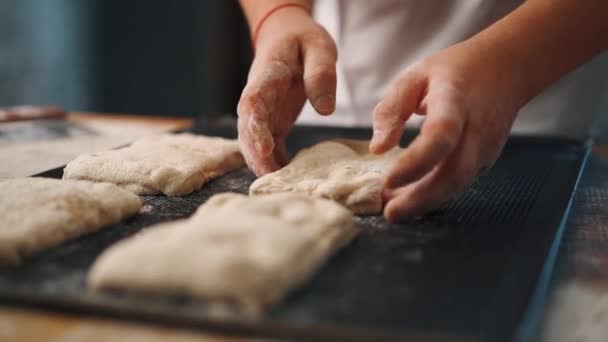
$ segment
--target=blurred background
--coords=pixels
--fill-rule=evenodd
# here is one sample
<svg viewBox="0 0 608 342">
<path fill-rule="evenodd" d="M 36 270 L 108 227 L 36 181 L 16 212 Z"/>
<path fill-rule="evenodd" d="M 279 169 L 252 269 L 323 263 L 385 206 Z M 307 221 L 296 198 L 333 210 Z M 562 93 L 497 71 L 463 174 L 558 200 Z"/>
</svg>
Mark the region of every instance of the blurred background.
<svg viewBox="0 0 608 342">
<path fill-rule="evenodd" d="M 237 0 L 182 0 L 178 1 L 138 0 L 121 1 L 117 0 L 0 0 L 0 107 L 25 104 L 40 105 L 59 105 L 70 111 L 80 111 L 186 117 L 198 116 L 198 122 L 203 125 L 223 114 L 234 114 L 239 95 L 244 85 L 252 54 L 247 28 Z M 592 134 L 601 141 L 608 141 L 608 114 L 598 117 Z M 600 111 L 606 113 L 607 101 Z"/>
<path fill-rule="evenodd" d="M 206 113 L 205 117 L 234 112 L 251 58 L 249 34 L 237 2 L 220 0 L 211 1 L 189 0 L 172 1 L 144 0 L 121 1 L 117 0 L 0 0 L 0 106 L 27 104 L 43 105 L 50 104 L 60 105 L 70 111 L 84 111 L 145 114 L 169 116 L 193 116 Z"/>
</svg>

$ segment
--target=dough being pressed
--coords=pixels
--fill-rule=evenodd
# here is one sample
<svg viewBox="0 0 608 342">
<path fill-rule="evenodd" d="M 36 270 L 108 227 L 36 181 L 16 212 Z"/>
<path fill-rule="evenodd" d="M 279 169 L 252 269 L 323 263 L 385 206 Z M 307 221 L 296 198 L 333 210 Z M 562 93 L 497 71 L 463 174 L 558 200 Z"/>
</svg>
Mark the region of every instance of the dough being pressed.
<svg viewBox="0 0 608 342">
<path fill-rule="evenodd" d="M 126 240 L 113 245 L 96 260 L 89 274 L 88 285 L 96 290 L 106 288 L 169 294 L 185 294 L 207 299 L 211 303 L 236 303 L 247 312 L 256 312 L 279 299 L 290 289 L 306 281 L 325 260 L 350 241 L 358 233 L 352 214 L 345 208 L 331 201 L 294 194 L 280 194 L 250 197 L 230 192 L 213 196 L 189 219 L 153 226 Z"/>
<path fill-rule="evenodd" d="M 80 179 L 113 183 L 136 194 L 147 195 L 162 193 L 169 196 L 183 196 L 200 189 L 207 181 L 239 168 L 244 167 L 245 163 L 236 141 L 217 137 L 209 137 L 190 134 L 162 134 L 143 138 L 124 148 L 120 149 L 82 155 L 67 165 L 64 170 L 64 179 Z"/>
<path fill-rule="evenodd" d="M 397 147 L 381 155 L 374 155 L 369 152 L 369 141 L 351 140 L 344 139 L 324 142 L 300 151 L 288 165 L 277 171 L 261 177 L 252 183 L 249 190 L 250 195 L 254 195 L 285 192 L 298 193 L 330 199 L 342 204 L 357 214 L 379 214 L 382 210 L 381 188 L 384 176 L 402 149 Z"/>
<path fill-rule="evenodd" d="M 17 265 L 26 257 L 40 251 L 60 244 L 65 241 L 97 230 L 103 226 L 116 223 L 137 213 L 142 204 L 139 197 L 112 184 L 62 180 L 45 178 L 23 178 L 0 181 L 0 242 L 0 264 Z"/>
</svg>

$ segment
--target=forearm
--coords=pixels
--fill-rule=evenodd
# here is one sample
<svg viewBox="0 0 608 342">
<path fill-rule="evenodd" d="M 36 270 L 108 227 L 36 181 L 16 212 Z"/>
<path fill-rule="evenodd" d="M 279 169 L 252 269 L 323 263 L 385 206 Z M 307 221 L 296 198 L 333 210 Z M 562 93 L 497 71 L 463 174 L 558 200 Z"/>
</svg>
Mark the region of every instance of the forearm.
<svg viewBox="0 0 608 342">
<path fill-rule="evenodd" d="M 253 32 L 262 17 L 272 9 L 285 3 L 291 3 L 300 4 L 310 9 L 312 8 L 312 0 L 241 0 L 239 1 L 247 20 L 249 28 Z"/>
<path fill-rule="evenodd" d="M 550 84 L 608 47 L 608 22 L 605 18 L 608 13 L 608 0 L 588 0 L 584 1 L 566 0 L 528 0 L 523 5 L 470 40 L 472 48 L 488 55 L 506 66 L 508 71 L 518 73 L 526 101 L 540 92 Z"/>
</svg>

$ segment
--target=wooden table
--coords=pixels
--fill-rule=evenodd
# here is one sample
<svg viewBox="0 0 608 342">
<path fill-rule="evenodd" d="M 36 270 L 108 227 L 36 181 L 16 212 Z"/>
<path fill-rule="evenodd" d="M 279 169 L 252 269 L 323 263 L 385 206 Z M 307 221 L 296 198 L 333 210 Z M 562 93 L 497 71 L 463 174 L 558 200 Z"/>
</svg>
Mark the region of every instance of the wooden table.
<svg viewBox="0 0 608 342">
<path fill-rule="evenodd" d="M 148 325 L 132 322 L 104 319 L 94 317 L 70 315 L 50 312 L 3 307 L 0 307 L 0 341 L 34 341 L 57 342 L 70 342 L 133 341 L 159 342 L 163 341 L 188 342 L 200 341 L 205 342 L 215 341 L 220 342 L 239 341 L 235 338 L 223 337 L 190 330 Z"/>
<path fill-rule="evenodd" d="M 71 113 L 66 119 L 69 123 L 94 131 L 95 135 L 79 134 L 63 138 L 43 139 L 25 139 L 21 142 L 18 137 L 3 143 L 0 138 L 0 179 L 26 176 L 65 164 L 81 153 L 107 149 L 122 145 L 144 135 L 185 128 L 192 124 L 193 119 L 151 117 L 128 115 L 115 115 L 84 113 Z M 102 341 L 235 341 L 235 339 L 211 335 L 193 331 L 114 320 L 13 307 L 0 306 L 0 341 L 87 341 L 91 342 Z M 29 127 L 44 123 L 20 122 L 17 123 L 0 124 L 0 129 Z"/>
</svg>

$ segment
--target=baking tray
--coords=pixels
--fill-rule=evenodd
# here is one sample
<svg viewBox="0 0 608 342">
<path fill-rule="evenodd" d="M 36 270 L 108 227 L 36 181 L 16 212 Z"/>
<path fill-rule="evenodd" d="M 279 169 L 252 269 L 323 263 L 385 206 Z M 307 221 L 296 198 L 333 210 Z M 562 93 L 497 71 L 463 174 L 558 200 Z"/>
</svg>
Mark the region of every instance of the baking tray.
<svg viewBox="0 0 608 342">
<path fill-rule="evenodd" d="M 558 243 L 563 220 L 589 148 L 578 142 L 554 138 L 512 137 L 494 168 L 484 175 L 463 195 L 426 216 L 400 225 L 389 224 L 380 216 L 362 217 L 357 221 L 363 231 L 353 243 L 330 260 L 309 283 L 293 292 L 258 320 L 211 310 L 203 301 L 185 297 L 137 296 L 115 292 L 93 293 L 85 288 L 86 273 L 95 258 L 108 246 L 152 224 L 186 217 L 214 194 L 225 191 L 245 193 L 255 176 L 247 169 L 233 172 L 209 183 L 200 191 L 184 197 L 143 196 L 144 207 L 141 213 L 131 219 L 98 232 L 67 243 L 31 258 L 21 268 L 0 270 L 0 298 L 2 302 L 139 320 L 211 330 L 224 333 L 275 338 L 310 340 L 493 341 L 511 340 L 520 325 L 532 297 L 542 292 L 542 278 L 551 269 L 552 259 L 547 257 Z M 290 135 L 289 146 L 291 151 L 334 137 L 370 138 L 371 132 L 366 129 L 299 127 Z M 218 129 L 204 133 L 232 137 L 236 134 L 232 129 Z M 37 176 L 61 177 L 61 168 Z M 408 132 L 402 143 L 406 144 L 416 132 Z"/>
</svg>

